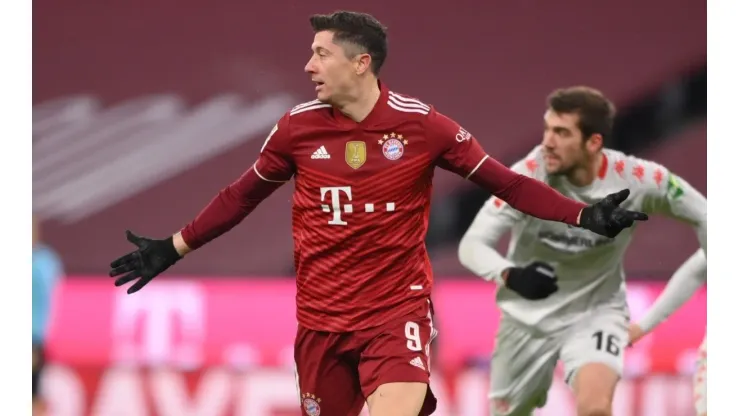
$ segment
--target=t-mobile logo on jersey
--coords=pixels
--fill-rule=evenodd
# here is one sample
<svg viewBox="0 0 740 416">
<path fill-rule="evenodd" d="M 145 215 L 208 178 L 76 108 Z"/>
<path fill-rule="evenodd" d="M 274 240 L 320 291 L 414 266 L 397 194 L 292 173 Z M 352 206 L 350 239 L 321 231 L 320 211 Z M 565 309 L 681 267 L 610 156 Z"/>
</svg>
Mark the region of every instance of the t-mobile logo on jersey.
<svg viewBox="0 0 740 416">
<path fill-rule="evenodd" d="M 352 192 L 351 187 L 347 186 L 341 187 L 321 187 L 320 190 L 322 203 L 325 199 L 328 192 L 331 196 L 331 205 L 325 204 L 320 205 L 324 213 L 332 213 L 332 219 L 327 222 L 331 225 L 347 225 L 347 222 L 343 220 L 341 216 L 342 212 L 347 213 L 351 213 L 355 211 L 353 205 L 348 203 L 342 204 L 340 195 L 343 193 L 346 197 L 348 201 L 352 202 Z M 376 209 L 375 204 L 371 203 L 364 203 L 364 212 L 373 213 Z M 391 212 L 395 211 L 395 203 L 389 202 L 385 204 L 385 212 Z"/>
</svg>

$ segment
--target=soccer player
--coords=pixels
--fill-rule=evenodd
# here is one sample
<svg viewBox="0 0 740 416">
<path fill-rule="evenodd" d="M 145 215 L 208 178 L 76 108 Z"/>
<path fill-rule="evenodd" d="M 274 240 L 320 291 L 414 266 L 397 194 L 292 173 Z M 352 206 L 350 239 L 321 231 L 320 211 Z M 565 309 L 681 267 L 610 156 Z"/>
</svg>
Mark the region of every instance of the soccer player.
<svg viewBox="0 0 740 416">
<path fill-rule="evenodd" d="M 579 415 L 611 415 L 612 396 L 622 372 L 624 348 L 628 341 L 628 317 L 622 260 L 632 236 L 633 229 L 608 237 L 562 223 L 536 218 L 494 194 L 482 207 L 459 245 L 459 258 L 463 265 L 479 276 L 497 283 L 497 303 L 502 313 L 491 365 L 491 410 L 493 415 L 529 415 L 538 407 L 544 406 L 557 361 L 563 360 L 567 381 L 574 391 Z M 619 189 L 627 188 L 632 192 L 624 204 L 631 209 L 668 216 L 693 225 L 698 233 L 701 247 L 706 248 L 706 198 L 663 166 L 602 147 L 611 132 L 615 110 L 613 104 L 598 91 L 587 87 L 573 87 L 554 91 L 548 98 L 542 143 L 512 167 L 514 171 L 548 185 L 569 198 L 590 204 Z M 510 229 L 512 236 L 506 256 L 499 255 L 494 246 Z"/>
<path fill-rule="evenodd" d="M 340 416 L 359 414 L 366 400 L 372 416 L 430 415 L 437 403 L 429 389 L 429 344 L 436 333 L 432 321 L 432 272 L 425 246 L 433 172 L 437 166 L 466 177 L 529 215 L 613 236 L 647 216 L 618 207 L 629 193 L 628 189 L 588 204 L 568 199 L 541 183 L 514 172 L 487 155 L 471 134 L 424 102 L 392 91 L 377 78 L 387 54 L 386 29 L 371 15 L 351 12 L 339 12 L 329 15 L 314 15 L 309 19 L 314 32 L 311 56 L 305 68 L 315 86 L 317 99 L 294 107 L 279 120 L 265 141 L 256 162 L 241 177 L 220 192 L 191 223 L 167 239 L 155 240 L 128 234 L 128 239 L 140 248 L 111 263 L 111 276 L 119 276 L 116 286 L 138 279 L 127 291 L 132 294 L 184 256 L 237 225 L 264 199 L 292 177 L 295 181 L 292 218 L 297 282 L 297 317 L 299 324 L 295 341 L 295 356 L 302 409 L 305 415 Z"/>
<path fill-rule="evenodd" d="M 629 344 L 631 345 L 637 342 L 676 311 L 702 286 L 706 283 L 707 262 L 706 255 L 702 250 L 699 250 L 674 273 L 665 289 L 653 305 L 638 323 L 632 323 L 629 328 Z M 694 399 L 697 415 L 706 416 L 707 412 L 706 389 L 706 336 L 699 349 L 694 378 Z"/>
<path fill-rule="evenodd" d="M 41 379 L 45 365 L 45 346 L 52 303 L 53 293 L 56 285 L 63 275 L 63 266 L 56 251 L 41 242 L 40 237 L 40 225 L 38 220 L 34 215 L 33 224 L 32 277 L 32 395 L 33 405 L 32 415 L 39 416 L 46 414 L 46 408 L 41 389 Z"/>
</svg>

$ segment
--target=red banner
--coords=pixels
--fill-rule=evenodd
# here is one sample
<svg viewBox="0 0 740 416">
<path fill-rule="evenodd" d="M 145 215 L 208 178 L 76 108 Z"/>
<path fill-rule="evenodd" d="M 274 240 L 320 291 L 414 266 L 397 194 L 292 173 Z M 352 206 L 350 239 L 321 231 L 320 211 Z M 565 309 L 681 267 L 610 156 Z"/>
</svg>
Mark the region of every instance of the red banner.
<svg viewBox="0 0 740 416">
<path fill-rule="evenodd" d="M 293 372 L 292 344 L 295 331 L 295 288 L 293 280 L 161 279 L 132 297 L 113 287 L 109 278 L 81 279 L 68 278 L 57 291 L 48 349 L 51 366 L 44 382 L 56 415 L 222 415 L 285 416 L 295 414 L 297 400 Z M 487 415 L 488 364 L 499 314 L 494 301 L 494 286 L 482 281 L 442 281 L 435 286 L 435 324 L 440 330 L 433 364 L 435 389 L 440 397 L 440 415 Z M 691 409 L 690 378 L 696 350 L 704 335 L 706 324 L 706 290 L 699 292 L 682 309 L 626 354 L 626 381 L 621 384 L 616 406 L 623 408 L 616 415 L 679 415 Z M 633 317 L 640 317 L 664 287 L 664 283 L 629 285 L 629 302 Z M 563 382 L 555 382 L 543 415 L 572 414 L 572 396 Z"/>
</svg>

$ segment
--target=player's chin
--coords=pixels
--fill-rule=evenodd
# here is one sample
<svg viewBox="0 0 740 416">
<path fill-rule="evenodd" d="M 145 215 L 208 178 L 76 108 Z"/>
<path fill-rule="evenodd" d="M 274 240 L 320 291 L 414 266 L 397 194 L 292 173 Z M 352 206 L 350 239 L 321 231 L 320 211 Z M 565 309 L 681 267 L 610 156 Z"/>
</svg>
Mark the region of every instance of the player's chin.
<svg viewBox="0 0 740 416">
<path fill-rule="evenodd" d="M 316 94 L 317 94 L 317 98 L 320 102 L 325 103 L 330 103 L 331 101 L 331 94 L 328 93 L 325 86 L 322 87 L 317 89 Z"/>
<path fill-rule="evenodd" d="M 572 167 L 561 164 L 554 165 L 556 166 L 551 166 L 545 165 L 545 171 L 548 175 L 553 176 L 560 176 L 567 175 L 571 173 L 573 169 Z"/>
<path fill-rule="evenodd" d="M 552 162 L 546 162 L 544 166 L 545 170 L 548 175 L 560 175 L 564 173 L 563 171 L 564 171 L 563 167 L 560 163 Z"/>
<path fill-rule="evenodd" d="M 327 94 L 317 93 L 317 99 L 322 103 L 326 104 L 330 104 L 332 103 L 331 96 Z"/>
</svg>

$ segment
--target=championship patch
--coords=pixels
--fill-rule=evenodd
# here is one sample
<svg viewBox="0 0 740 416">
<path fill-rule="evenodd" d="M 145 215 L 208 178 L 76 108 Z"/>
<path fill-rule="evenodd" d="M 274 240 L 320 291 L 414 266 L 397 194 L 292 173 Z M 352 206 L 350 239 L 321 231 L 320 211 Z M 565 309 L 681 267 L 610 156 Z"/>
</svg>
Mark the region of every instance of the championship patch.
<svg viewBox="0 0 740 416">
<path fill-rule="evenodd" d="M 360 168 L 366 161 L 367 155 L 365 142 L 361 141 L 351 141 L 346 143 L 345 154 L 345 161 L 351 168 L 356 169 Z"/>
</svg>

